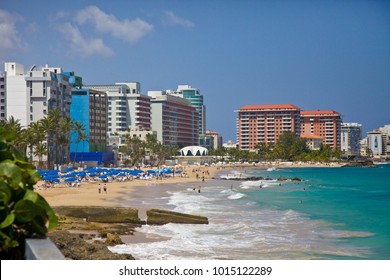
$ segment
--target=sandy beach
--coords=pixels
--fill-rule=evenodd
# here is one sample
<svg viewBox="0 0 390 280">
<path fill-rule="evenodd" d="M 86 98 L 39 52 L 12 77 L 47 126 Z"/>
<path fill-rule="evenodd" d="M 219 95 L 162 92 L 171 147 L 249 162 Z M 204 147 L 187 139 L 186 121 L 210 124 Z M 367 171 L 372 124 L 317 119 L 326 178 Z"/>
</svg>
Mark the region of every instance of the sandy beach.
<svg viewBox="0 0 390 280">
<path fill-rule="evenodd" d="M 51 206 L 121 206 L 121 200 L 122 196 L 139 195 L 141 192 L 143 197 L 151 196 L 155 197 L 172 188 L 176 188 L 178 184 L 194 185 L 201 182 L 202 174 L 204 174 L 206 181 L 214 178 L 216 173 L 225 170 L 233 169 L 242 170 L 246 168 L 288 168 L 311 167 L 339 167 L 342 165 L 337 163 L 327 164 L 313 163 L 309 164 L 303 163 L 269 163 L 262 165 L 240 164 L 236 164 L 221 166 L 186 166 L 184 169 L 187 175 L 185 178 L 177 174 L 175 177 L 167 177 L 162 180 L 151 179 L 147 180 L 136 179 L 132 181 L 118 182 L 116 181 L 107 183 L 107 192 L 103 191 L 104 183 L 100 181 L 92 182 L 82 182 L 80 187 L 69 187 L 64 184 L 57 184 L 52 188 L 42 188 L 43 182 L 38 182 L 35 189 L 46 199 Z M 129 206 L 141 210 L 145 209 L 145 205 L 140 204 Z M 147 188 L 147 186 L 158 186 L 162 186 L 159 188 Z M 98 185 L 101 184 L 101 193 L 98 192 Z M 199 178 L 195 179 L 198 172 Z"/>
<path fill-rule="evenodd" d="M 155 178 L 147 180 L 140 179 L 136 179 L 129 181 L 120 182 L 116 181 L 106 183 L 107 192 L 104 192 L 103 187 L 106 184 L 100 181 L 92 182 L 82 182 L 79 187 L 70 187 L 65 184 L 57 184 L 53 187 L 49 188 L 42 187 L 43 183 L 41 180 L 36 185 L 35 189 L 39 193 L 46 199 L 51 206 L 121 206 L 121 197 L 130 195 L 134 192 L 141 192 L 145 195 L 155 196 L 163 190 L 169 189 L 170 186 L 186 183 L 195 183 L 201 181 L 202 173 L 205 172 L 205 180 L 210 180 L 219 168 L 217 167 L 204 167 L 190 166 L 186 168 L 187 176 L 185 177 L 178 175 L 157 180 Z M 134 208 L 145 208 L 141 205 L 130 205 Z M 145 188 L 145 186 L 161 186 L 161 188 Z M 198 181 L 196 178 L 196 173 L 192 170 L 198 170 L 199 177 Z M 101 187 L 101 192 L 98 191 L 99 183 Z"/>
</svg>

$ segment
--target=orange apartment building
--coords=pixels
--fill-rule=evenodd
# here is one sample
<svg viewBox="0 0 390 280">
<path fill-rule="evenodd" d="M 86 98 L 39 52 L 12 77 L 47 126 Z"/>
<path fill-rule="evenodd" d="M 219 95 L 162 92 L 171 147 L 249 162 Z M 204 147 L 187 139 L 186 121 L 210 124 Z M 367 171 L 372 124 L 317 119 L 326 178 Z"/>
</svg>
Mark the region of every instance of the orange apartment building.
<svg viewBox="0 0 390 280">
<path fill-rule="evenodd" d="M 238 148 L 241 150 L 254 150 L 256 144 L 260 142 L 269 143 L 274 143 L 278 141 L 280 136 L 283 132 L 288 131 L 295 133 L 298 137 L 300 134 L 300 108 L 290 104 L 275 104 L 271 105 L 248 105 L 243 107 L 238 110 L 237 127 L 237 132 Z"/>
<path fill-rule="evenodd" d="M 341 116 L 338 112 L 331 110 L 316 110 L 304 111 L 304 110 L 300 112 L 301 118 L 301 137 L 307 137 L 311 135 L 320 136 L 323 140 L 323 144 L 326 144 L 332 147 L 333 149 L 340 148 L 340 144 L 341 124 L 342 121 Z"/>
</svg>

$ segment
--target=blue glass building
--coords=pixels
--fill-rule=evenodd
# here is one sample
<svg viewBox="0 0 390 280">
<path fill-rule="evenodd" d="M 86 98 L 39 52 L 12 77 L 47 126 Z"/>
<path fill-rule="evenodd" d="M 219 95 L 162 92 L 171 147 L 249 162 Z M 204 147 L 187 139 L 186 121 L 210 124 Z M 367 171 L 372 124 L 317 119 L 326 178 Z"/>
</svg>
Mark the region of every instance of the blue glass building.
<svg viewBox="0 0 390 280">
<path fill-rule="evenodd" d="M 72 103 L 70 107 L 70 115 L 72 120 L 80 123 L 86 136 L 84 140 L 80 140 L 80 134 L 75 130 L 71 130 L 70 145 L 70 153 L 79 152 L 106 152 L 107 134 L 107 95 L 106 93 L 93 90 L 80 88 L 72 90 Z"/>
</svg>

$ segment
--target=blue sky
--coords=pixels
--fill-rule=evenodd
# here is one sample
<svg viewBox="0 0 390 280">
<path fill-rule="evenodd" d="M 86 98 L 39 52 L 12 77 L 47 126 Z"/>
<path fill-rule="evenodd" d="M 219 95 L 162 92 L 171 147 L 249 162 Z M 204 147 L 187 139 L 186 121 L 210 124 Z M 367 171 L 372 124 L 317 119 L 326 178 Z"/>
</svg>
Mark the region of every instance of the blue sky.
<svg viewBox="0 0 390 280">
<path fill-rule="evenodd" d="M 204 96 L 207 112 L 207 128 L 221 133 L 225 141 L 235 140 L 237 109 L 245 105 L 260 104 L 292 103 L 304 110 L 317 109 L 331 109 L 342 113 L 344 121 L 362 123 L 365 132 L 390 123 L 390 1 L 276 1 L 223 0 L 173 1 L 88 1 L 0 0 L 0 70 L 6 61 L 14 61 L 24 64 L 25 68 L 47 64 L 70 71 L 82 77 L 84 84 L 105 84 L 124 81 L 139 81 L 144 95 L 149 90 L 175 89 L 180 84 L 187 84 L 199 89 Z"/>
</svg>

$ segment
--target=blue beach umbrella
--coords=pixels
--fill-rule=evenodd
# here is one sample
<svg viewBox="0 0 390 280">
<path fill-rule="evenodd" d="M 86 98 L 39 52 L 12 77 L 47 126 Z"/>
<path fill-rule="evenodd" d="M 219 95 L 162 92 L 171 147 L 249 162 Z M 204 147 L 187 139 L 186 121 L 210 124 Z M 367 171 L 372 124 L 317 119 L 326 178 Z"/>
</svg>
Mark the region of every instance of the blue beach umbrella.
<svg viewBox="0 0 390 280">
<path fill-rule="evenodd" d="M 76 174 L 74 173 L 70 173 L 62 175 L 63 179 L 64 178 L 76 177 Z"/>
<path fill-rule="evenodd" d="M 73 182 L 77 180 L 76 178 L 68 178 L 63 182 Z"/>
<path fill-rule="evenodd" d="M 85 177 L 87 175 L 86 172 L 79 172 L 75 174 L 81 177 Z"/>
</svg>

